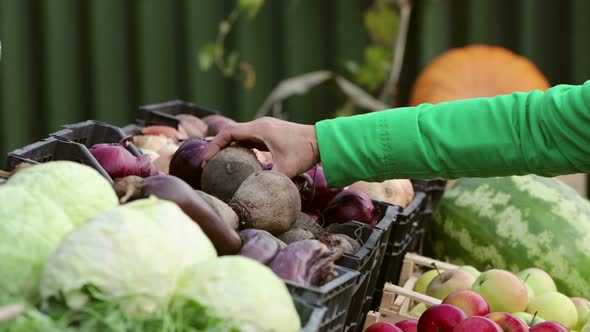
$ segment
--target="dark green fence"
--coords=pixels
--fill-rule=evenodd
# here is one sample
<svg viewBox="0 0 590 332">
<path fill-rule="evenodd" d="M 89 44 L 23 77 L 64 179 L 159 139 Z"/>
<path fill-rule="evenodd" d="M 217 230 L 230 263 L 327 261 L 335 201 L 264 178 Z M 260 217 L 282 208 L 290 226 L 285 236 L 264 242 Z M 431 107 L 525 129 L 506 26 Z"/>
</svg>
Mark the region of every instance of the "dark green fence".
<svg viewBox="0 0 590 332">
<path fill-rule="evenodd" d="M 43 137 L 63 124 L 94 118 L 121 126 L 132 121 L 138 105 L 179 98 L 210 106 L 240 120 L 250 119 L 279 79 L 318 69 L 341 70 L 341 60 L 360 60 L 366 40 L 362 25 L 362 11 L 371 2 L 358 0 L 268 0 L 254 22 L 239 22 L 228 46 L 238 49 L 243 57 L 255 66 L 257 75 L 255 90 L 246 90 L 236 81 L 224 78 L 215 69 L 204 73 L 198 68 L 197 53 L 200 46 L 214 39 L 219 23 L 234 6 L 235 0 L 0 0 L 0 37 L 3 55 L 0 65 L 0 154 Z M 553 83 L 582 83 L 590 74 L 589 40 L 590 34 L 590 0 L 423 0 L 416 1 L 402 82 L 402 102 L 406 100 L 411 83 L 417 74 L 432 58 L 448 48 L 476 42 L 506 46 L 528 57 L 538 65 Z M 291 120 L 311 122 L 330 115 L 340 96 L 331 88 L 321 88 L 303 97 L 293 98 L 286 106 Z"/>
</svg>

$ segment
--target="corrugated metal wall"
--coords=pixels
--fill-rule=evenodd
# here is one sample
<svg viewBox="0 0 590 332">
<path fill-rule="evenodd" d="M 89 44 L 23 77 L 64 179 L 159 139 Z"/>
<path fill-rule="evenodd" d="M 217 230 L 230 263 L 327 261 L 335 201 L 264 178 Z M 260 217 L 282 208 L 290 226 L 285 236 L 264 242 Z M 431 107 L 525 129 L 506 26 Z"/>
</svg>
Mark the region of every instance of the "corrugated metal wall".
<svg viewBox="0 0 590 332">
<path fill-rule="evenodd" d="M 256 88 L 246 92 L 237 81 L 225 79 L 215 69 L 204 73 L 198 68 L 197 53 L 200 46 L 214 39 L 218 24 L 233 7 L 235 0 L 0 0 L 0 37 L 3 54 L 0 66 L 0 154 L 43 137 L 63 124 L 94 118 L 121 126 L 132 121 L 138 105 L 179 98 L 210 106 L 241 120 L 249 120 L 275 84 L 282 78 L 318 69 L 337 69 L 347 59 L 360 60 L 366 39 L 362 26 L 362 10 L 371 2 L 363 0 L 268 0 L 255 21 L 239 23 L 229 41 L 229 47 L 237 48 L 243 57 L 255 66 L 257 74 Z M 589 38 L 590 34 L 590 0 L 418 0 L 412 19 L 407 58 L 403 73 L 402 103 L 407 96 L 411 83 L 417 74 L 432 58 L 448 48 L 474 42 L 503 45 L 529 57 L 546 73 L 552 83 L 580 83 L 590 76 Z M 290 119 L 309 123 L 329 115 L 339 95 L 329 88 L 322 88 L 304 97 L 296 97 L 287 104 Z"/>
</svg>

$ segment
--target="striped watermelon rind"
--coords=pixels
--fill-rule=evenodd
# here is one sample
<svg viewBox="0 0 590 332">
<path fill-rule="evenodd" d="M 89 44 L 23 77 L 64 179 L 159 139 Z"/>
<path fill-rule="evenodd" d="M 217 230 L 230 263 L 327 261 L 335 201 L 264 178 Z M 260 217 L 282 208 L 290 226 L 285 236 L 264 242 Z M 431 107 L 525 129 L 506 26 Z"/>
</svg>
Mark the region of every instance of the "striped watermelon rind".
<svg viewBox="0 0 590 332">
<path fill-rule="evenodd" d="M 506 269 L 516 273 L 530 267 L 538 267 L 549 273 L 554 279 L 560 292 L 570 296 L 579 296 L 590 298 L 590 203 L 573 189 L 557 179 L 531 175 L 506 177 L 461 179 L 445 193 L 435 212 L 427 236 L 430 253 L 434 258 L 461 265 L 465 264 L 472 265 L 481 270 L 492 268 Z"/>
</svg>

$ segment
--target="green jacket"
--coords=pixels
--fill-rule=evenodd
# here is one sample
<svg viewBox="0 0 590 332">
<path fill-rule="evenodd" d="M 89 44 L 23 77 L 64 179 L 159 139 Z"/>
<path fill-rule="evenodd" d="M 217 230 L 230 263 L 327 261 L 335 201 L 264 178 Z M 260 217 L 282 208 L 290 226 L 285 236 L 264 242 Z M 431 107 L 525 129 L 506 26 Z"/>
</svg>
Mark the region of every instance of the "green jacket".
<svg viewBox="0 0 590 332">
<path fill-rule="evenodd" d="M 322 164 L 330 186 L 343 186 L 359 180 L 376 181 L 399 178 L 413 179 L 443 177 L 449 179 L 464 177 L 482 177 L 533 174 L 552 176 L 590 171 L 590 80 L 581 85 L 557 85 L 543 92 L 537 90 L 526 93 L 521 92 L 487 98 L 479 98 L 435 104 L 424 104 L 414 107 L 405 107 L 360 115 L 324 120 L 315 124 Z"/>
</svg>

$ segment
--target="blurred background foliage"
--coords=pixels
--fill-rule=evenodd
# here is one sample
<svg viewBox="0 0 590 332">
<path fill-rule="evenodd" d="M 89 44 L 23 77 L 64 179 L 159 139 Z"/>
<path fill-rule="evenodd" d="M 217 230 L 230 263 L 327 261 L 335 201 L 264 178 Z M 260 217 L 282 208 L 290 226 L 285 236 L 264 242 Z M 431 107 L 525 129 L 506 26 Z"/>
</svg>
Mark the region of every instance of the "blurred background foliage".
<svg viewBox="0 0 590 332">
<path fill-rule="evenodd" d="M 0 150 L 2 154 L 47 136 L 61 125 L 91 119 L 96 119 L 122 126 L 133 121 L 138 106 L 174 99 L 184 99 L 219 111 L 241 121 L 253 119 L 278 83 L 286 79 L 313 72 L 326 70 L 359 87 L 387 105 L 392 101 L 384 95 L 383 85 L 386 81 L 395 49 L 393 42 L 400 23 L 397 1 L 377 0 L 105 0 L 0 0 L 0 38 L 3 52 L 0 67 Z M 548 78 L 552 85 L 563 83 L 580 84 L 590 76 L 589 42 L 590 22 L 586 17 L 590 10 L 590 0 L 415 0 L 411 14 L 408 37 L 398 89 L 395 94 L 397 105 L 403 106 L 406 102 L 414 79 L 433 58 L 450 48 L 476 43 L 504 46 L 532 60 Z M 309 123 L 325 118 L 367 111 L 353 106 L 336 81 L 332 80 L 285 100 L 280 110 L 281 116 L 294 121 Z"/>
</svg>

